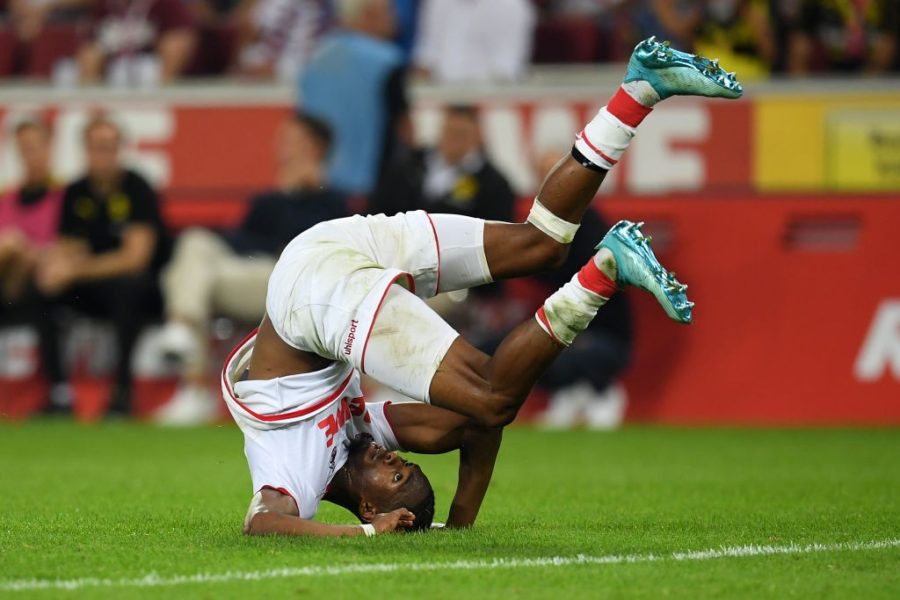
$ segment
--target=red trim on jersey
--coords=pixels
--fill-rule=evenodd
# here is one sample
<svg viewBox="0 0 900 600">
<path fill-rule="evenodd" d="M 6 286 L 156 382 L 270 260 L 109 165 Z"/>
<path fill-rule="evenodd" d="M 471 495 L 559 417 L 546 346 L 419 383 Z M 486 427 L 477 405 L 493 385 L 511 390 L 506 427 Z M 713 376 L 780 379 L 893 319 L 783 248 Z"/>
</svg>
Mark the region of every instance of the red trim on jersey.
<svg viewBox="0 0 900 600">
<path fill-rule="evenodd" d="M 591 143 L 589 139 L 588 139 L 584 130 L 583 129 L 579 135 L 582 140 L 596 153 L 602 158 L 607 161 L 612 165 L 616 165 L 618 161 L 613 159 L 604 153 L 598 148 Z"/>
<path fill-rule="evenodd" d="M 436 282 L 435 295 L 439 293 L 440 278 L 441 270 L 441 253 L 438 235 L 437 236 L 436 228 L 431 217 L 429 213 L 425 212 L 431 225 L 432 230 L 434 237 L 437 253 L 437 260 L 438 264 L 437 271 L 437 278 Z"/>
<path fill-rule="evenodd" d="M 617 290 L 616 283 L 600 270 L 592 258 L 577 274 L 578 282 L 586 289 L 604 298 L 610 298 Z"/>
<path fill-rule="evenodd" d="M 243 410 L 258 420 L 265 422 L 271 422 L 301 417 L 319 410 L 333 402 L 343 394 L 352 379 L 353 373 L 352 369 L 345 379 L 332 394 L 316 402 L 312 405 L 292 412 L 273 415 L 264 415 L 257 413 L 245 405 L 233 394 L 227 378 L 227 369 L 236 354 L 250 339 L 256 335 L 257 330 L 255 330 L 232 350 L 225 362 L 225 366 L 222 371 L 222 382 L 231 399 Z"/>
<path fill-rule="evenodd" d="M 541 306 L 536 313 L 538 320 L 544 325 L 547 332 L 553 341 L 561 346 L 564 346 L 556 336 L 553 332 L 552 328 L 545 313 L 543 306 Z"/>
<path fill-rule="evenodd" d="M 277 487 L 270 485 L 262 485 L 257 492 L 258 493 L 265 489 L 270 489 L 281 493 L 291 498 L 295 504 L 299 516 L 300 512 L 299 504 L 296 499 L 289 491 L 282 487 Z"/>
<path fill-rule="evenodd" d="M 402 273 L 398 275 L 385 287 L 384 292 L 373 315 L 369 330 L 364 344 L 360 366 L 360 370 L 365 374 L 365 357 L 369 340 L 371 336 L 374 325 L 380 310 L 385 300 L 387 294 L 391 287 L 400 277 L 406 275 L 408 283 L 413 294 L 415 290 L 415 282 L 411 274 L 407 273 Z"/>
<path fill-rule="evenodd" d="M 392 401 L 384 401 L 383 412 L 386 421 L 389 427 L 400 450 L 406 451 L 403 449 L 397 434 L 397 430 L 391 417 L 389 409 L 392 405 Z"/>
<path fill-rule="evenodd" d="M 606 107 L 608 112 L 625 124 L 631 127 L 636 127 L 653 111 L 652 107 L 648 107 L 641 104 L 629 95 L 621 86 L 609 101 Z"/>
</svg>

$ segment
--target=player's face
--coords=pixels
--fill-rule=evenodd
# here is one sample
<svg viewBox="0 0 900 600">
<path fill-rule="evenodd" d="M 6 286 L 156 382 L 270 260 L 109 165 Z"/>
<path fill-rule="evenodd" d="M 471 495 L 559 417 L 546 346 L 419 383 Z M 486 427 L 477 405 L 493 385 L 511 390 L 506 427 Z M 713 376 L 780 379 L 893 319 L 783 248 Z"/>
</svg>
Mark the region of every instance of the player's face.
<svg viewBox="0 0 900 600">
<path fill-rule="evenodd" d="M 380 505 L 386 505 L 393 498 L 403 491 L 408 479 L 421 471 L 419 466 L 405 460 L 396 453 L 387 450 L 372 441 L 362 454 L 359 469 L 363 479 L 362 484 L 373 501 Z"/>
</svg>

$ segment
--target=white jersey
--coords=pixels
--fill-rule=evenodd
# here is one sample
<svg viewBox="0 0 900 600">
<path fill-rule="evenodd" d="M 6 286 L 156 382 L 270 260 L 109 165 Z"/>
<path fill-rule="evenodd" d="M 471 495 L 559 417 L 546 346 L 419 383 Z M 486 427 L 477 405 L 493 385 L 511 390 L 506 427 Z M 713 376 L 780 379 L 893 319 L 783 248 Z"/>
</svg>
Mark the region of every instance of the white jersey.
<svg viewBox="0 0 900 600">
<path fill-rule="evenodd" d="M 343 363 L 337 363 L 321 371 L 269 380 L 241 380 L 249 362 L 255 340 L 254 333 L 235 349 L 226 363 L 222 376 L 223 395 L 230 411 L 245 436 L 245 453 L 250 469 L 254 493 L 264 488 L 273 488 L 291 496 L 297 505 L 300 517 L 310 519 L 315 516 L 319 504 L 336 472 L 344 465 L 349 456 L 344 443 L 361 432 L 369 433 L 377 443 L 390 450 L 398 450 L 399 446 L 388 419 L 387 410 L 390 402 L 367 404 L 360 388 L 358 371 Z"/>
</svg>

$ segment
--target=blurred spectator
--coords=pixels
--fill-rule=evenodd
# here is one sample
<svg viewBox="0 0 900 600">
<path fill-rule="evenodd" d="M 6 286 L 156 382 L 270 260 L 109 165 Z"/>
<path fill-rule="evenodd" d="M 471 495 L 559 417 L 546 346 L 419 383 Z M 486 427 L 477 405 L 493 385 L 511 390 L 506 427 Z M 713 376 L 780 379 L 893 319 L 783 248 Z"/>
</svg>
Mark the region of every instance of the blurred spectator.
<svg viewBox="0 0 900 600">
<path fill-rule="evenodd" d="M 769 73 L 777 58 L 777 49 L 769 9 L 769 0 L 706 0 L 705 9 L 694 47 L 695 52 L 711 57 L 716 57 L 730 70 L 738 72 L 743 80 L 764 77 Z"/>
<path fill-rule="evenodd" d="M 862 70 L 868 73 L 883 73 L 894 67 L 897 60 L 897 47 L 900 36 L 900 2 L 892 0 L 793 0 L 779 5 L 781 14 L 787 34 L 787 70 L 793 74 L 806 74 L 817 67 L 833 70 Z"/>
<path fill-rule="evenodd" d="M 83 83 L 97 83 L 105 74 L 108 81 L 119 86 L 150 85 L 171 82 L 182 74 L 192 56 L 196 39 L 190 12 L 181 0 L 95 0 L 92 15 L 90 37 L 79 50 L 78 59 L 80 77 Z"/>
<path fill-rule="evenodd" d="M 264 312 L 268 278 L 280 252 L 295 236 L 320 222 L 345 216 L 344 198 L 325 187 L 324 163 L 329 151 L 331 135 L 327 125 L 308 115 L 299 115 L 282 123 L 275 144 L 275 158 L 277 165 L 277 181 L 274 189 L 253 198 L 247 216 L 237 229 L 223 236 L 204 229 L 191 229 L 181 235 L 163 279 L 167 319 L 161 338 L 161 347 L 168 357 L 178 360 L 183 366 L 183 383 L 173 398 L 156 417 L 162 422 L 169 424 L 187 424 L 209 420 L 217 414 L 217 403 L 208 388 L 208 325 L 212 314 L 218 314 L 257 324 Z"/>
<path fill-rule="evenodd" d="M 83 133 L 88 167 L 86 175 L 68 186 L 63 197 L 59 231 L 60 237 L 41 260 L 36 275 L 37 296 L 35 300 L 42 313 L 36 324 L 39 331 L 45 373 L 51 385 L 51 409 L 66 409 L 71 403 L 60 353 L 60 331 L 62 312 L 67 308 L 112 322 L 118 346 L 115 385 L 111 394 L 110 411 L 119 414 L 129 411 L 131 380 L 131 354 L 142 324 L 161 310 L 161 298 L 158 286 L 158 273 L 168 256 L 168 238 L 160 214 L 159 200 L 156 193 L 140 175 L 123 167 L 120 162 L 123 134 L 116 124 L 101 115 L 89 122 Z"/>
<path fill-rule="evenodd" d="M 226 19 L 239 12 L 244 7 L 251 4 L 255 4 L 258 0 L 183 0 L 193 18 L 196 23 L 204 24 L 211 23 Z"/>
<path fill-rule="evenodd" d="M 683 49 L 692 49 L 696 33 L 702 21 L 704 12 L 704 2 L 696 0 L 636 0 L 633 4 L 632 15 L 637 31 L 637 37 L 641 39 L 654 35 L 659 39 L 671 41 L 673 46 Z"/>
<path fill-rule="evenodd" d="M 0 298 L 3 306 L 0 310 L 0 316 L 7 314 L 9 309 L 20 302 L 42 251 L 56 238 L 62 194 L 62 190 L 52 183 L 50 169 L 50 129 L 43 121 L 29 120 L 19 123 L 15 129 L 16 145 L 24 173 L 20 187 L 10 191 L 0 198 Z"/>
<path fill-rule="evenodd" d="M 393 0 L 396 24 L 396 31 L 394 40 L 403 53 L 405 63 L 410 63 L 416 37 L 420 4 L 420 0 Z"/>
<path fill-rule="evenodd" d="M 300 101 L 303 110 L 323 119 L 335 133 L 335 148 L 330 162 L 328 180 L 336 189 L 349 194 L 369 194 L 384 169 L 411 139 L 411 128 L 402 55 L 398 48 L 387 40 L 392 39 L 395 29 L 391 0 L 337 0 L 335 4 L 340 29 L 326 36 L 303 71 L 300 80 Z"/>
<path fill-rule="evenodd" d="M 461 214 L 491 220 L 512 220 L 515 197 L 509 183 L 484 154 L 478 115 L 473 106 L 452 106 L 446 110 L 440 137 L 433 149 L 420 149 L 411 153 L 409 157 L 391 168 L 370 200 L 369 212 L 390 214 L 421 209 L 432 212 Z"/>
<path fill-rule="evenodd" d="M 531 58 L 532 37 L 535 24 L 535 9 L 529 0 L 423 0 L 413 61 L 421 73 L 440 83 L 515 81 L 523 76 Z"/>
<path fill-rule="evenodd" d="M 541 419 L 544 425 L 551 428 L 563 428 L 583 423 L 590 428 L 609 428 L 619 424 L 624 414 L 626 398 L 624 389 L 617 381 L 630 362 L 633 336 L 631 313 L 626 293 L 620 291 L 605 304 L 589 326 L 563 354 L 548 368 L 538 385 L 551 393 L 549 404 Z M 602 239 L 609 227 L 595 210 L 588 210 L 585 215 L 565 262 L 561 268 L 532 278 L 540 288 L 539 297 L 545 297 L 566 283 L 595 252 L 594 246 Z M 536 162 L 537 179 L 541 181 L 560 158 L 560 152 L 546 152 Z"/>
<path fill-rule="evenodd" d="M 286 82 L 293 82 L 310 58 L 319 40 L 330 24 L 331 19 L 329 3 L 324 0 L 256 0 L 248 9 L 249 39 L 245 40 L 239 58 L 239 70 L 246 75 L 266 77 L 274 76 Z"/>
<path fill-rule="evenodd" d="M 93 0 L 9 0 L 8 6 L 9 16 L 19 38 L 24 41 L 30 41 L 35 38 L 49 19 L 69 19 L 80 16 L 84 13 L 85 9 L 89 8 Z"/>
</svg>

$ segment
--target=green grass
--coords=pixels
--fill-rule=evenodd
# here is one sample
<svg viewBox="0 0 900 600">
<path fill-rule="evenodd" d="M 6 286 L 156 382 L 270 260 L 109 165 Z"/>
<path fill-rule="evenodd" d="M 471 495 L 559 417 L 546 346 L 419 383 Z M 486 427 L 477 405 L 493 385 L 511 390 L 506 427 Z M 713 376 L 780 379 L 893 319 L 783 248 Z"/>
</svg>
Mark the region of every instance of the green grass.
<svg viewBox="0 0 900 600">
<path fill-rule="evenodd" d="M 239 430 L 229 427 L 187 430 L 162 430 L 140 425 L 77 426 L 59 422 L 0 425 L 0 583 L 23 579 L 133 578 L 154 572 L 161 577 L 291 567 L 380 563 L 427 563 L 477 559 L 620 554 L 660 554 L 725 546 L 857 542 L 900 538 L 900 430 L 794 431 L 630 428 L 616 433 L 508 431 L 489 495 L 475 530 L 337 540 L 246 538 L 238 533 L 250 492 Z M 684 561 L 483 570 L 324 575 L 144 588 L 127 587 L 11 592 L 10 597 L 258 597 L 274 593 L 296 597 L 362 598 L 605 597 L 900 597 L 900 547 L 881 549 Z M 455 455 L 418 459 L 435 484 L 440 514 L 445 514 L 455 481 Z M 325 504 L 318 518 L 349 523 L 349 514 Z"/>
</svg>

